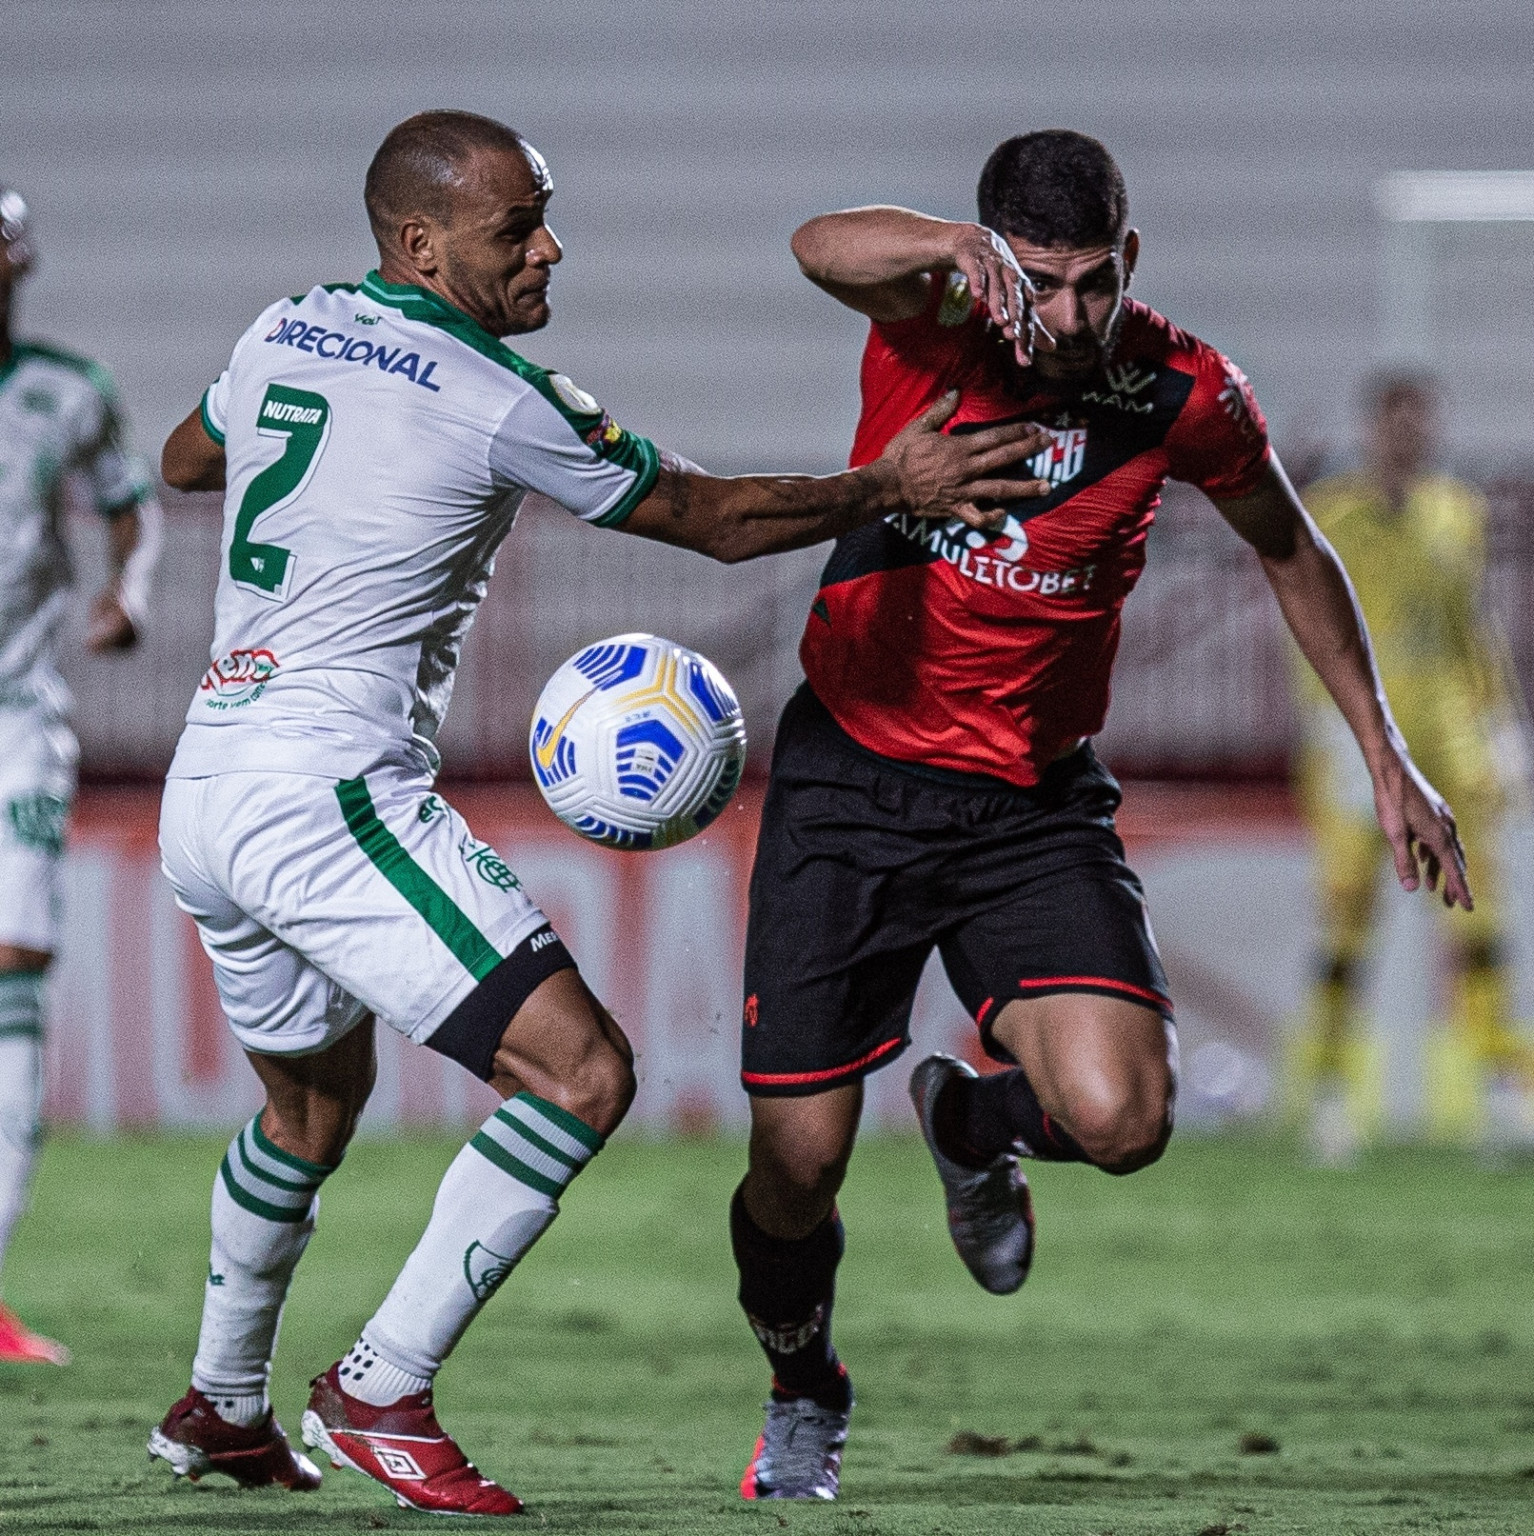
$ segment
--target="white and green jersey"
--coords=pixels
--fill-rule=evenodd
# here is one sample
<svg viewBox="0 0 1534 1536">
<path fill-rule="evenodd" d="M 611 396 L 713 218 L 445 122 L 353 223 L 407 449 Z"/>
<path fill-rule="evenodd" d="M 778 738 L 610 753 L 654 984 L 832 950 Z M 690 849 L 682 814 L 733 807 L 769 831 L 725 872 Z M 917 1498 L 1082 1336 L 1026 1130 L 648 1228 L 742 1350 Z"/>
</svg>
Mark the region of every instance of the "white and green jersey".
<svg viewBox="0 0 1534 1536">
<path fill-rule="evenodd" d="M 421 288 L 388 284 L 371 272 L 361 285 L 331 285 L 271 306 L 240 339 L 227 369 L 203 398 L 204 428 L 226 449 L 227 487 L 211 667 L 198 688 L 170 774 L 185 778 L 250 769 L 313 773 L 347 779 L 400 754 L 436 771 L 435 737 L 446 709 L 464 637 L 525 493 L 538 490 L 589 522 L 615 526 L 653 489 L 660 465 L 653 444 L 616 426 L 593 399 L 565 378 L 526 361 L 456 308 Z"/>
<path fill-rule="evenodd" d="M 67 485 L 74 479 L 103 516 L 137 506 L 149 493 L 148 480 L 127 450 L 114 392 L 105 371 L 85 359 L 41 344 L 17 343 L 0 367 L 0 708 L 41 706 L 48 713 L 61 713 L 68 698 L 56 671 L 55 650 L 73 573 L 63 522 Z"/>
</svg>

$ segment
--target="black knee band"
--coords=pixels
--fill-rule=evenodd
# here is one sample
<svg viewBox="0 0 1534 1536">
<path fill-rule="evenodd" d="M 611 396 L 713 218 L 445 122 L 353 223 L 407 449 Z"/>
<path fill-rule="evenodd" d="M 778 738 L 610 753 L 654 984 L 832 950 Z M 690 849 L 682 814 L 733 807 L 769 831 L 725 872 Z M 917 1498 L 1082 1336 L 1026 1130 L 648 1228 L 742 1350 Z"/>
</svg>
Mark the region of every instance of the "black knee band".
<svg viewBox="0 0 1534 1536">
<path fill-rule="evenodd" d="M 576 967 L 573 958 L 551 927 L 545 926 L 532 934 L 494 968 L 423 1043 L 457 1062 L 487 1083 L 493 1075 L 494 1058 L 508 1024 L 538 985 L 559 970 Z"/>
</svg>

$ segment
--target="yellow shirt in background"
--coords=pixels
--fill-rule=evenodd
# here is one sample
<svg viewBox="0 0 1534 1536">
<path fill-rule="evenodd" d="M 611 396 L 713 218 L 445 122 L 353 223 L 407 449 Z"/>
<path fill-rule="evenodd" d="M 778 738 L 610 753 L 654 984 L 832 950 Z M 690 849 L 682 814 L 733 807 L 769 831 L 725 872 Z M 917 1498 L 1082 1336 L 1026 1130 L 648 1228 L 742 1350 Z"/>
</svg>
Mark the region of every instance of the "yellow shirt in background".
<svg viewBox="0 0 1534 1536">
<path fill-rule="evenodd" d="M 1487 512 L 1486 500 L 1475 488 L 1446 476 L 1424 476 L 1413 484 L 1400 511 L 1394 512 L 1366 475 L 1351 472 L 1315 482 L 1303 500 L 1349 571 L 1359 598 L 1390 703 L 1414 753 L 1438 757 L 1442 734 L 1458 736 L 1485 712 L 1507 707 L 1499 639 L 1480 617 L 1479 594 L 1484 574 Z M 1307 666 L 1302 687 L 1306 702 L 1320 704 L 1326 695 Z"/>
</svg>

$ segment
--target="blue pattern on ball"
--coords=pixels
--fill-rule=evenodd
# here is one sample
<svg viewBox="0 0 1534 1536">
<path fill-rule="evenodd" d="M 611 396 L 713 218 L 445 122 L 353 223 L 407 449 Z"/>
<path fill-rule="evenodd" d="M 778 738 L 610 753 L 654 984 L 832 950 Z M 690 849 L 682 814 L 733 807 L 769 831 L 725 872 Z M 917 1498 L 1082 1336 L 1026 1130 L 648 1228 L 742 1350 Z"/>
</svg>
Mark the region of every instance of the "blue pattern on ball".
<svg viewBox="0 0 1534 1536">
<path fill-rule="evenodd" d="M 684 745 L 660 719 L 649 718 L 621 727 L 616 736 L 615 762 L 619 792 L 625 797 L 648 803 L 656 798 L 674 773 L 685 755 Z"/>
</svg>

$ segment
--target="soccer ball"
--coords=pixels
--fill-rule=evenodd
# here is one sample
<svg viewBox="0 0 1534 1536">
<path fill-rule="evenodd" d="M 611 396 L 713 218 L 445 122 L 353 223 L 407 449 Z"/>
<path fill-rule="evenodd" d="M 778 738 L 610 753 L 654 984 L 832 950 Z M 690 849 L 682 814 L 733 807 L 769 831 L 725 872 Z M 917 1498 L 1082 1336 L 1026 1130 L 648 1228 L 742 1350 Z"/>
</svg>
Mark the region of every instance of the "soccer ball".
<svg viewBox="0 0 1534 1536">
<path fill-rule="evenodd" d="M 587 646 L 559 668 L 544 687 L 534 711 L 529 744 L 533 772 L 544 798 L 562 822 L 590 841 L 625 850 L 660 849 L 690 838 L 712 822 L 727 805 L 740 781 L 747 753 L 744 722 L 736 696 L 721 672 L 701 654 L 662 638 L 636 632 Z"/>
</svg>

